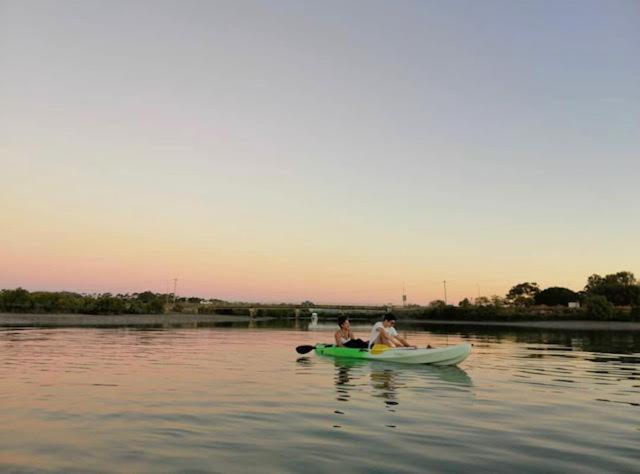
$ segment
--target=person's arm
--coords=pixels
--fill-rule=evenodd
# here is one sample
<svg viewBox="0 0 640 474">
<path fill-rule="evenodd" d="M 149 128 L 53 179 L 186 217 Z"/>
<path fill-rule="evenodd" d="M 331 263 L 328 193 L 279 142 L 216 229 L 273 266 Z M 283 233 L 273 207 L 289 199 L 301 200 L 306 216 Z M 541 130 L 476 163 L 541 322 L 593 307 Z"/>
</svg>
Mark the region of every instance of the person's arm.
<svg viewBox="0 0 640 474">
<path fill-rule="evenodd" d="M 417 348 L 417 346 L 409 344 L 407 340 L 404 338 L 402 338 L 399 334 L 395 336 L 395 338 L 402 346 L 407 347 Z"/>
<path fill-rule="evenodd" d="M 336 344 L 336 346 L 342 346 L 342 338 L 340 332 L 341 331 L 336 331 L 334 337 Z"/>
<path fill-rule="evenodd" d="M 388 332 L 389 332 L 393 339 L 397 344 L 398 346 L 403 347 L 416 348 L 416 346 L 409 344 L 407 340 L 401 336 L 395 328 L 391 328 Z"/>
<path fill-rule="evenodd" d="M 394 341 L 395 337 L 390 334 L 384 327 L 380 327 L 378 330 L 380 334 L 379 342 L 382 344 L 385 344 L 391 347 L 396 347 L 397 345 L 397 341 Z"/>
</svg>

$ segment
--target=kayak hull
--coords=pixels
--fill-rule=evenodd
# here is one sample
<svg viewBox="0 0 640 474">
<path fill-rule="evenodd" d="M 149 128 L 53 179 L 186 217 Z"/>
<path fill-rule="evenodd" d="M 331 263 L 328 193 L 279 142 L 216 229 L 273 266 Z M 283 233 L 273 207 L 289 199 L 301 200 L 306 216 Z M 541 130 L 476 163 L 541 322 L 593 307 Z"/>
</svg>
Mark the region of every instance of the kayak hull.
<svg viewBox="0 0 640 474">
<path fill-rule="evenodd" d="M 470 355 L 472 348 L 471 344 L 465 344 L 429 349 L 393 348 L 378 354 L 373 354 L 369 351 L 365 349 L 355 349 L 322 344 L 316 345 L 315 350 L 318 355 L 342 358 L 372 360 L 401 363 L 406 364 L 427 364 L 443 366 L 450 365 L 456 365 L 465 360 Z"/>
</svg>

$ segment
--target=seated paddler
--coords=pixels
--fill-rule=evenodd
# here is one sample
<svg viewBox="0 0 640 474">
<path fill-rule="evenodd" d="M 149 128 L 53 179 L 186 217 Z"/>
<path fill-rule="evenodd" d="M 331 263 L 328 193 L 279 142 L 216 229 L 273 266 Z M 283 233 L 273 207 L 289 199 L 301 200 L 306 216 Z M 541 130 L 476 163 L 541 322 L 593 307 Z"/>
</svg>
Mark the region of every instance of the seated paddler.
<svg viewBox="0 0 640 474">
<path fill-rule="evenodd" d="M 370 337 L 369 346 L 370 348 L 377 344 L 381 344 L 392 348 L 397 347 L 403 347 L 416 348 L 416 346 L 412 345 L 404 338 L 400 336 L 395 327 L 396 323 L 396 319 L 395 315 L 389 313 L 384 316 L 383 321 L 374 324 Z"/>
<path fill-rule="evenodd" d="M 346 316 L 338 316 L 338 322 L 339 330 L 335 334 L 335 338 L 336 346 L 340 347 L 359 348 L 368 348 L 368 343 L 360 339 L 356 339 L 350 327 L 350 322 Z"/>
</svg>

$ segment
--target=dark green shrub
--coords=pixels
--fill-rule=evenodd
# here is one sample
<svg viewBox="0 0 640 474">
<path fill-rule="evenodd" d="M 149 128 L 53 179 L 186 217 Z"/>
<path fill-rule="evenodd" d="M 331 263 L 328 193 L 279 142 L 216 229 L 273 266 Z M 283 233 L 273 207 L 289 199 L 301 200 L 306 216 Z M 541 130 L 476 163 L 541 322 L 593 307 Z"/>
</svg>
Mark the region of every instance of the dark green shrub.
<svg viewBox="0 0 640 474">
<path fill-rule="evenodd" d="M 607 298 L 601 295 L 594 295 L 589 297 L 585 300 L 586 312 L 590 319 L 601 320 L 609 320 L 614 318 L 615 314 L 615 308 L 607 299 Z"/>
<path fill-rule="evenodd" d="M 578 294 L 569 289 L 560 287 L 549 287 L 535 295 L 535 304 L 540 305 L 555 306 L 560 305 L 567 306 L 569 302 L 574 302 L 579 300 Z"/>
</svg>

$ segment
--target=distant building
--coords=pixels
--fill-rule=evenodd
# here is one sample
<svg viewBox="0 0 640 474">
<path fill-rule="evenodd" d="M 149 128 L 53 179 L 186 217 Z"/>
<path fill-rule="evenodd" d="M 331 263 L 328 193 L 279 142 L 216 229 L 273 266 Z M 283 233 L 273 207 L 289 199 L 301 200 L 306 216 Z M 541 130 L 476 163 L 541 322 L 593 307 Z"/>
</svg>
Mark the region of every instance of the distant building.
<svg viewBox="0 0 640 474">
<path fill-rule="evenodd" d="M 581 308 L 580 307 L 580 302 L 569 302 L 568 304 L 568 308 L 575 309 Z"/>
</svg>

